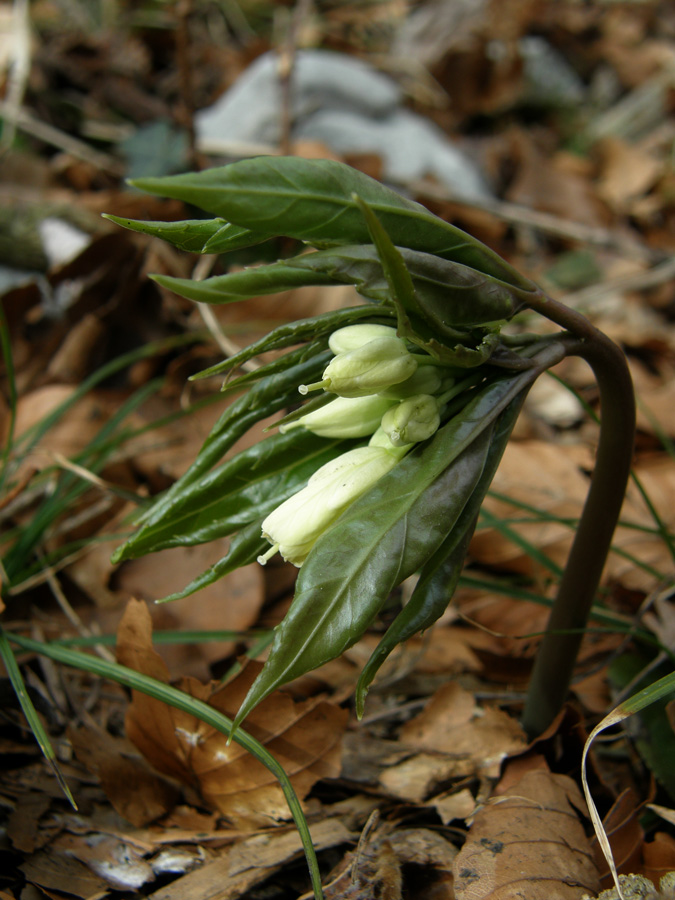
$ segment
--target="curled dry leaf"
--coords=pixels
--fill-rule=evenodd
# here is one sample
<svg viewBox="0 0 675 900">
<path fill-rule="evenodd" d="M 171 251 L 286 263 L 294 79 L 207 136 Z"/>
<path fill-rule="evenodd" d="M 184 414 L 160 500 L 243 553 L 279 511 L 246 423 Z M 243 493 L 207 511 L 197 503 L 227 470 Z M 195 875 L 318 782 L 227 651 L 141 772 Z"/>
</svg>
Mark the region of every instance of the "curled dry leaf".
<svg viewBox="0 0 675 900">
<path fill-rule="evenodd" d="M 455 893 L 457 900 L 515 900 L 524 896 L 531 900 L 580 900 L 586 894 L 597 894 L 599 887 L 598 875 L 589 842 L 573 807 L 583 807 L 583 800 L 575 783 L 567 776 L 550 773 L 547 769 L 538 768 L 528 772 L 477 813 L 465 844 L 454 861 Z"/>
<path fill-rule="evenodd" d="M 259 827 L 276 823 L 290 817 L 281 789 L 269 771 L 234 742 L 228 746 L 226 736 L 196 718 L 135 691 L 126 718 L 127 736 L 157 770 L 199 790 L 205 801 L 240 827 Z M 341 740 L 349 713 L 332 704 L 314 700 L 298 703 L 285 694 L 275 694 L 260 704 L 247 720 L 247 731 L 264 745 L 285 769 L 300 797 L 304 797 L 318 779 L 337 776 L 340 770 Z M 168 678 L 166 667 L 152 647 L 150 615 L 144 602 L 130 601 L 118 631 L 117 658 L 123 664 L 166 682 Z M 250 664 L 227 685 L 206 685 L 192 678 L 183 679 L 178 685 L 181 690 L 207 703 L 232 719 L 259 670 L 257 664 Z"/>
</svg>

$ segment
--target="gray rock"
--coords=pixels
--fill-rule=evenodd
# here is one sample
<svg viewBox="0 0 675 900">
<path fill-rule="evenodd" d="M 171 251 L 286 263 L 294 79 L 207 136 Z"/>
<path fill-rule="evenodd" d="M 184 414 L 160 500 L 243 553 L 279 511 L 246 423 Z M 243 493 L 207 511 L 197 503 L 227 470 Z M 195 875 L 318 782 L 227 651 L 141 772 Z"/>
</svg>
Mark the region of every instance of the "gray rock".
<svg viewBox="0 0 675 900">
<path fill-rule="evenodd" d="M 299 120 L 323 108 L 349 109 L 366 116 L 382 116 L 394 110 L 401 101 L 401 91 L 395 82 L 364 62 L 336 52 L 317 50 L 301 50 L 296 55 L 293 73 L 292 110 L 293 118 Z M 195 114 L 195 126 L 199 139 L 226 138 L 239 141 L 279 143 L 282 95 L 279 79 L 279 57 L 270 51 L 256 59 L 229 90 L 211 107 Z"/>
<path fill-rule="evenodd" d="M 292 105 L 293 137 L 320 140 L 336 153 L 376 153 L 383 159 L 385 179 L 403 182 L 431 175 L 460 196 L 470 199 L 490 197 L 490 192 L 480 171 L 472 160 L 450 142 L 439 128 L 423 117 L 404 108 L 402 93 L 395 82 L 364 62 L 346 55 L 323 50 L 304 50 L 297 53 L 293 75 Z M 195 125 L 199 145 L 206 149 L 229 144 L 278 145 L 281 134 L 281 92 L 276 54 L 268 53 L 256 60 L 216 104 L 196 114 Z"/>
<path fill-rule="evenodd" d="M 338 153 L 377 153 L 382 159 L 387 180 L 404 183 L 431 176 L 449 187 L 459 196 L 467 198 L 489 198 L 490 192 L 480 172 L 464 153 L 450 143 L 440 129 L 433 123 L 406 109 L 400 109 L 383 118 L 369 119 L 349 111 L 326 109 L 306 119 L 295 131 L 296 136 L 321 141 Z"/>
<path fill-rule="evenodd" d="M 543 38 L 538 36 L 526 36 L 519 41 L 518 48 L 524 63 L 524 73 L 526 87 L 524 101 L 547 108 L 561 106 L 572 106 L 583 101 L 587 92 L 584 83 L 567 61 L 564 56 Z"/>
</svg>

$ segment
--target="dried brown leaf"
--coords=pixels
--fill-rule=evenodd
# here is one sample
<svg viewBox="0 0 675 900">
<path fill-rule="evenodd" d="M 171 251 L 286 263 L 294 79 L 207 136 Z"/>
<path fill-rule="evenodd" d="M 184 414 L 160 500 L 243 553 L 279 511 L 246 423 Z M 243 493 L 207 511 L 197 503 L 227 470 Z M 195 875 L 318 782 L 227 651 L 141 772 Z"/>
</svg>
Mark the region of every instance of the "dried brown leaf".
<svg viewBox="0 0 675 900">
<path fill-rule="evenodd" d="M 264 826 L 286 819 L 289 815 L 283 793 L 271 773 L 236 743 L 228 745 L 226 736 L 192 716 L 136 692 L 126 718 L 127 736 L 158 770 L 197 788 L 208 803 L 241 826 Z M 317 780 L 339 775 L 341 752 L 340 744 L 348 713 L 330 703 L 314 700 L 298 703 L 285 694 L 277 694 L 261 703 L 247 721 L 247 730 L 273 754 L 289 775 L 298 794 L 303 798 Z M 145 603 L 131 600 L 123 619 L 118 637 L 118 659 L 124 664 L 164 681 L 168 680 L 166 667 L 152 647 L 150 617 Z M 229 717 L 233 717 L 259 670 L 258 665 L 250 664 L 227 685 L 205 685 L 192 678 L 184 679 L 178 686 L 187 693 L 208 703 Z"/>
<path fill-rule="evenodd" d="M 526 745 L 525 736 L 520 725 L 503 711 L 495 707 L 479 707 L 472 695 L 455 683 L 448 683 L 440 688 L 428 702 L 423 712 L 402 727 L 400 737 L 404 744 L 422 750 L 448 754 L 469 760 L 474 771 L 490 776 L 498 774 L 500 765 L 506 756 L 524 749 Z"/>
<path fill-rule="evenodd" d="M 476 814 L 466 842 L 454 862 L 456 900 L 514 900 L 526 897 L 530 900 L 580 900 L 585 893 L 598 893 L 599 879 L 588 840 L 573 808 L 580 801 L 578 787 L 570 778 L 538 768 L 524 776 Z"/>
<path fill-rule="evenodd" d="M 150 769 L 128 741 L 85 727 L 76 728 L 70 727 L 68 735 L 76 755 L 87 769 L 98 777 L 103 790 L 117 812 L 136 827 L 141 827 L 161 817 L 170 811 L 178 798 L 178 789 Z"/>
<path fill-rule="evenodd" d="M 573 529 L 555 519 L 578 519 L 590 483 L 579 467 L 571 448 L 534 440 L 509 443 L 493 484 L 494 491 L 513 499 L 515 504 L 489 497 L 484 507 L 494 515 L 508 522 L 509 518 L 521 519 L 526 515 L 517 504 L 523 503 L 535 508 L 542 516 L 531 515 L 531 521 L 514 523 L 511 527 L 518 536 L 545 553 L 556 565 L 564 566 L 574 533 Z M 621 519 L 639 528 L 619 526 L 612 542 L 623 551 L 636 557 L 644 564 L 663 572 L 670 571 L 670 559 L 667 547 L 658 535 L 641 529 L 655 529 L 655 522 L 634 485 L 629 485 Z M 495 528 L 479 529 L 471 544 L 471 555 L 482 563 L 530 575 L 549 575 L 528 553 Z M 665 524 L 672 528 L 675 514 L 675 461 L 663 455 L 638 461 L 634 468 Z M 630 559 L 611 554 L 605 569 L 605 579 L 611 578 L 632 589 L 652 589 L 654 579 L 651 573 L 640 568 Z"/>
</svg>

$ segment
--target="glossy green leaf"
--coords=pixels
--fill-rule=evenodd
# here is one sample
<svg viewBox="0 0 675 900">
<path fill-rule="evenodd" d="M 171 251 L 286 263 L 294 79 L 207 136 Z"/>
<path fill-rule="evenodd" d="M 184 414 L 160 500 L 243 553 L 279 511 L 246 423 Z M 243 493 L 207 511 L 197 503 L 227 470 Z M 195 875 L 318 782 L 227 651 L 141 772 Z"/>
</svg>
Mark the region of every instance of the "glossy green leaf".
<svg viewBox="0 0 675 900">
<path fill-rule="evenodd" d="M 487 361 L 499 344 L 497 330 L 472 334 L 458 332 L 457 326 L 509 318 L 517 311 L 519 304 L 504 285 L 472 269 L 428 255 L 395 247 L 373 210 L 360 198 L 355 196 L 371 235 L 397 314 L 398 334 L 425 350 L 433 357 L 445 365 L 472 367 Z M 426 263 L 425 279 L 412 275 L 413 270 Z M 435 278 L 428 277 L 435 270 Z"/>
<path fill-rule="evenodd" d="M 369 491 L 346 510 L 335 525 L 318 541 L 300 571 L 294 600 L 288 613 L 277 629 L 270 656 L 239 710 L 235 722 L 241 722 L 251 709 L 274 689 L 338 656 L 364 634 L 396 585 L 413 573 L 432 555 L 456 521 L 480 477 L 489 445 L 491 426 L 482 429 L 473 442 L 455 454 L 454 429 L 450 423 L 419 453 L 411 453 Z"/>
<path fill-rule="evenodd" d="M 246 372 L 239 376 L 226 379 L 221 388 L 222 393 L 232 393 L 248 387 L 265 378 L 271 378 L 278 374 L 283 372 L 291 366 L 320 356 L 324 358 L 327 351 L 327 340 L 320 339 L 310 344 L 305 344 L 294 352 L 283 355 L 251 371 Z"/>
<path fill-rule="evenodd" d="M 534 285 L 491 250 L 469 235 L 435 216 L 419 203 L 406 199 L 365 175 L 341 163 L 327 160 L 307 160 L 294 157 L 259 157 L 200 172 L 162 178 L 141 178 L 133 183 L 139 189 L 185 201 L 243 227 L 269 234 L 288 235 L 317 246 L 370 243 L 370 236 L 362 215 L 353 197 L 355 192 L 372 208 L 395 245 L 421 251 L 455 261 L 528 291 Z"/>
<path fill-rule="evenodd" d="M 130 558 L 173 547 L 199 544 L 224 537 L 265 516 L 282 501 L 304 486 L 313 472 L 352 444 L 344 441 L 321 438 L 301 428 L 283 434 L 276 434 L 249 447 L 183 489 L 160 516 L 152 515 L 125 545 L 124 558 Z"/>
<path fill-rule="evenodd" d="M 205 254 L 216 254 L 235 250 L 261 243 L 271 236 L 258 233 L 227 222 L 221 218 L 198 220 L 183 220 L 172 222 L 135 220 L 104 213 L 104 217 L 118 225 L 132 231 L 161 239 L 186 252 Z"/>
<path fill-rule="evenodd" d="M 299 384 L 310 382 L 318 378 L 330 357 L 330 353 L 326 353 L 292 366 L 284 371 L 264 379 L 256 384 L 245 394 L 227 407 L 207 438 L 193 464 L 184 474 L 137 522 L 142 525 L 159 522 L 172 507 L 189 485 L 203 477 L 250 428 L 259 421 L 297 401 L 298 395 L 297 388 Z M 128 557 L 130 546 L 134 541 L 133 537 L 114 552 L 113 561 L 118 562 Z"/>
<path fill-rule="evenodd" d="M 206 254 L 220 254 L 257 245 L 266 241 L 275 235 L 251 230 L 228 222 L 222 225 L 220 229 L 210 237 L 204 246 L 202 252 Z"/>
<path fill-rule="evenodd" d="M 339 283 L 330 276 L 310 270 L 290 267 L 282 263 L 256 266 L 199 281 L 162 275 L 151 276 L 158 284 L 190 300 L 215 305 L 222 305 L 237 302 L 252 297 L 275 293 L 300 287 L 314 285 L 335 285 Z"/>
<path fill-rule="evenodd" d="M 406 248 L 396 248 L 391 244 L 390 260 L 381 260 L 375 245 L 357 245 L 305 254 L 271 264 L 252 267 L 201 281 L 163 276 L 153 276 L 158 283 L 191 300 L 213 304 L 226 304 L 302 286 L 352 284 L 361 295 L 377 303 L 391 303 L 393 297 L 398 298 L 404 307 L 426 331 L 446 340 L 461 340 L 465 329 L 510 318 L 523 306 L 521 298 L 512 287 L 463 265 Z M 395 264 L 398 272 L 394 282 L 386 273 Z M 406 292 L 400 287 L 404 272 L 410 284 Z M 410 327 L 410 337 L 414 338 L 416 332 Z"/>
<path fill-rule="evenodd" d="M 166 241 L 179 249 L 189 252 L 202 253 L 206 244 L 213 237 L 224 227 L 228 225 L 224 220 L 219 218 L 207 220 L 187 220 L 171 222 L 134 220 L 104 213 L 103 217 L 126 229 L 139 233 L 159 238 Z"/>
<path fill-rule="evenodd" d="M 432 625 L 444 612 L 451 600 L 460 577 L 468 548 L 475 526 L 480 507 L 493 479 L 525 397 L 524 390 L 500 416 L 495 425 L 482 474 L 472 494 L 455 525 L 437 550 L 421 569 L 419 579 L 408 602 L 389 627 L 361 672 L 356 690 L 355 701 L 357 716 L 362 717 L 366 694 L 377 672 L 394 648 Z"/>
<path fill-rule="evenodd" d="M 261 339 L 244 348 L 233 356 L 191 377 L 191 381 L 222 374 L 239 367 L 249 360 L 263 353 L 286 348 L 292 345 L 328 335 L 338 328 L 357 323 L 365 319 L 382 323 L 389 322 L 386 311 L 366 305 L 335 310 L 306 319 L 301 319 L 278 327 Z"/>
<path fill-rule="evenodd" d="M 256 704 L 280 685 L 333 659 L 359 639 L 387 598 L 391 589 L 428 560 L 450 531 L 469 498 L 482 472 L 494 423 L 521 391 L 532 383 L 543 368 L 558 362 L 565 348 L 551 345 L 541 352 L 531 370 L 498 378 L 478 389 L 461 412 L 440 429 L 433 438 L 416 448 L 351 506 L 317 542 L 300 571 L 295 598 L 285 619 L 278 627 L 270 657 L 239 710 L 236 721 L 240 723 Z M 480 469 L 476 457 L 483 452 Z M 469 491 L 470 476 L 474 477 L 473 487 Z"/>
</svg>

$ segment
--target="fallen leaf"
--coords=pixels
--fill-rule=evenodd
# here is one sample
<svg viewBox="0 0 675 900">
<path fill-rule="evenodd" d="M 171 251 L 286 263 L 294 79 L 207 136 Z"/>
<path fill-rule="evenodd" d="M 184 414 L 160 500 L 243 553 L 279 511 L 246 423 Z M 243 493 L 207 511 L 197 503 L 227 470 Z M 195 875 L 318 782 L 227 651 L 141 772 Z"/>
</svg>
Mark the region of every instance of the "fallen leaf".
<svg viewBox="0 0 675 900">
<path fill-rule="evenodd" d="M 89 771 L 97 776 L 103 790 L 117 812 L 133 825 L 140 827 L 156 820 L 170 811 L 178 798 L 177 788 L 153 772 L 128 741 L 83 726 L 69 729 L 68 736 L 77 757 Z"/>
<path fill-rule="evenodd" d="M 255 835 L 230 848 L 225 848 L 217 857 L 173 883 L 152 893 L 153 900 L 238 900 L 252 887 L 262 882 L 281 868 L 302 855 L 302 845 L 298 832 L 294 829 L 289 831 L 274 832 L 263 835 Z M 353 841 L 353 836 L 338 819 L 327 819 L 310 827 L 312 841 L 317 851 Z"/>
<path fill-rule="evenodd" d="M 234 742 L 228 745 L 226 736 L 192 716 L 135 691 L 126 718 L 126 731 L 129 738 L 157 770 L 199 789 L 206 802 L 241 827 L 248 828 L 275 824 L 290 817 L 281 789 L 269 770 Z M 315 699 L 298 703 L 282 692 L 262 702 L 247 721 L 247 731 L 265 746 L 284 768 L 302 799 L 317 780 L 339 775 L 341 752 L 340 744 L 349 712 L 334 705 Z M 150 617 L 146 604 L 131 600 L 119 628 L 117 651 L 121 663 L 165 682 L 169 679 L 166 667 L 152 646 Z M 208 703 L 229 717 L 233 717 L 259 670 L 259 665 L 249 664 L 230 683 L 205 685 L 192 678 L 184 678 L 178 686 L 187 693 Z"/>
<path fill-rule="evenodd" d="M 229 630 L 243 633 L 257 622 L 265 598 L 263 569 L 254 564 L 239 569 L 200 591 L 198 595 L 164 604 L 153 604 L 150 610 L 154 629 L 185 631 Z M 124 563 L 114 579 L 115 588 L 127 600 L 132 597 L 151 601 L 161 599 L 185 585 L 226 555 L 230 543 L 226 538 L 191 547 L 180 547 L 162 551 Z M 209 665 L 232 654 L 236 646 L 234 641 L 209 641 L 197 644 L 188 642 L 161 647 L 160 654 L 167 664 L 171 674 L 189 675 L 202 679 L 209 678 Z"/>
<path fill-rule="evenodd" d="M 589 842 L 572 807 L 584 804 L 576 784 L 567 776 L 554 774 L 539 768 L 525 774 L 520 780 L 490 802 L 476 814 L 464 845 L 453 863 L 456 900 L 515 900 L 526 897 L 530 900 L 579 900 L 587 893 L 597 894 L 599 881 Z"/>
<path fill-rule="evenodd" d="M 442 686 L 427 703 L 422 713 L 405 724 L 401 729 L 400 738 L 404 745 L 426 751 L 448 754 L 454 757 L 468 760 L 473 772 L 493 777 L 498 774 L 501 764 L 506 756 L 524 749 L 526 745 L 526 738 L 520 725 L 506 713 L 495 707 L 479 707 L 471 694 L 463 689 L 457 683 L 451 682 Z"/>
</svg>

